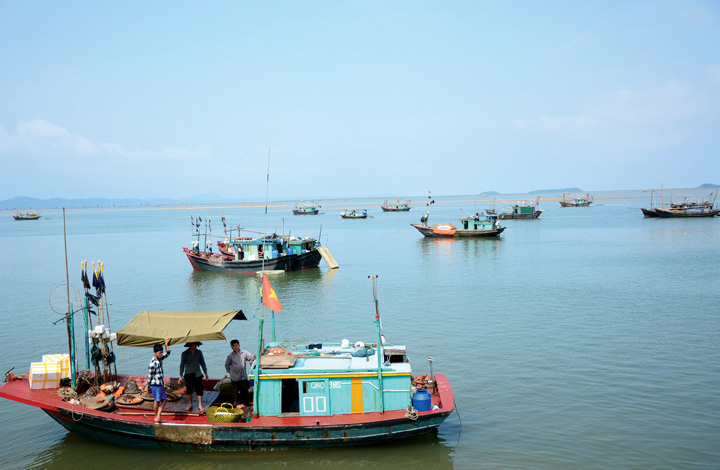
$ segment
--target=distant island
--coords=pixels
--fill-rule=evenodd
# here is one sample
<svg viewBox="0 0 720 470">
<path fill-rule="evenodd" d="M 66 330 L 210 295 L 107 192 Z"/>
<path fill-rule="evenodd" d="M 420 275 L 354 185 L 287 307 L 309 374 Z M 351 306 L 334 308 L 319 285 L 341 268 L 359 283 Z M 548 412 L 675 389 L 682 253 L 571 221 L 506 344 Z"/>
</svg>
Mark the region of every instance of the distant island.
<svg viewBox="0 0 720 470">
<path fill-rule="evenodd" d="M 700 189 L 713 189 L 720 188 L 720 185 L 708 183 L 704 184 L 703 184 L 698 187 Z"/>
<path fill-rule="evenodd" d="M 482 196 L 493 195 L 497 195 L 501 194 L 501 193 L 494 191 L 485 191 L 480 194 Z"/>
<path fill-rule="evenodd" d="M 550 193 L 576 193 L 586 192 L 578 188 L 562 188 L 560 189 L 550 189 L 534 190 L 529 192 L 529 194 Z"/>
</svg>

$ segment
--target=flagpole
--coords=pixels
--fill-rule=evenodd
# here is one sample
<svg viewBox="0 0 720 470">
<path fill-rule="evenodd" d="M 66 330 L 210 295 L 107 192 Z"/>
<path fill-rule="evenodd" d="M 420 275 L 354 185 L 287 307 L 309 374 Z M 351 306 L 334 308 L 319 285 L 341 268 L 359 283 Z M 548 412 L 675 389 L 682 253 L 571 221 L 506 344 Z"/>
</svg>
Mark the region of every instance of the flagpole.
<svg viewBox="0 0 720 470">
<path fill-rule="evenodd" d="M 273 310 L 271 314 L 271 318 L 272 334 L 272 341 L 274 342 L 276 341 L 275 330 L 275 311 Z"/>
<path fill-rule="evenodd" d="M 268 209 L 269 187 L 269 180 L 270 158 L 270 147 L 268 147 L 267 169 L 266 178 L 266 193 L 265 210 L 264 227 L 263 232 L 267 235 L 267 223 Z M 271 337 L 273 342 L 277 341 L 276 340 L 275 319 L 274 311 L 272 311 L 271 318 Z M 263 253 L 262 270 L 264 274 L 264 263 L 266 248 L 265 244 L 263 242 Z M 263 308 L 263 315 L 264 313 L 264 306 Z"/>
<path fill-rule="evenodd" d="M 259 416 L 258 409 L 258 401 L 260 385 L 261 361 L 265 305 L 261 302 L 261 315 L 259 324 L 258 339 L 256 358 L 254 383 L 253 392 L 253 416 Z M 266 235 L 268 205 L 269 185 L 270 151 L 270 147 L 268 147 L 267 173 L 266 176 L 266 194 L 265 209 L 264 226 L 263 231 Z M 264 271 L 265 259 L 265 245 L 263 242 L 263 256 L 261 264 L 261 286 L 262 280 L 265 275 Z M 272 334 L 273 342 L 275 339 L 275 333 L 274 314 L 272 320 Z"/>
<path fill-rule="evenodd" d="M 380 398 L 380 412 L 384 412 L 384 392 L 382 370 L 382 366 L 384 353 L 382 343 L 382 335 L 381 330 L 377 295 L 376 284 L 377 275 L 367 276 L 372 279 L 373 287 L 373 293 L 376 313 L 375 318 L 377 333 L 377 348 L 378 370 L 378 374 Z"/>
</svg>

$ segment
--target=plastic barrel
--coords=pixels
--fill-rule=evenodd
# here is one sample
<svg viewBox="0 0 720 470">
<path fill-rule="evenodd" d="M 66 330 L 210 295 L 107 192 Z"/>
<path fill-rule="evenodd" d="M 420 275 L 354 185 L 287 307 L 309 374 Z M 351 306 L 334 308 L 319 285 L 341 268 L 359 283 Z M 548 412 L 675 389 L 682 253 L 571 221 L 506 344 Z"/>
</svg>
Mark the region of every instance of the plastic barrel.
<svg viewBox="0 0 720 470">
<path fill-rule="evenodd" d="M 272 250 L 272 258 L 277 258 L 278 256 L 278 250 Z"/>
<path fill-rule="evenodd" d="M 415 409 L 419 412 L 427 411 L 431 410 L 431 396 L 428 390 L 424 389 L 418 389 L 413 395 L 413 404 Z"/>
</svg>

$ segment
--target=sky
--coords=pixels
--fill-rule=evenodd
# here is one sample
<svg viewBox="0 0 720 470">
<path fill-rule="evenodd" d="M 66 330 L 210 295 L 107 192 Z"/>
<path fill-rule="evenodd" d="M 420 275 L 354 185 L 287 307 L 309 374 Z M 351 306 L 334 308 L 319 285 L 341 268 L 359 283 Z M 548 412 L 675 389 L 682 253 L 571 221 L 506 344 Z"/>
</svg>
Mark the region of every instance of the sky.
<svg viewBox="0 0 720 470">
<path fill-rule="evenodd" d="M 520 193 L 542 189 L 577 187 L 585 191 L 695 187 L 705 183 L 720 184 L 720 1 L 530 1 L 280 0 L 276 1 L 167 2 L 0 1 L 0 200 L 22 195 L 40 198 L 181 198 L 208 192 L 235 201 L 263 199 L 267 188 L 271 200 L 370 196 L 463 195 L 485 192 Z"/>
</svg>

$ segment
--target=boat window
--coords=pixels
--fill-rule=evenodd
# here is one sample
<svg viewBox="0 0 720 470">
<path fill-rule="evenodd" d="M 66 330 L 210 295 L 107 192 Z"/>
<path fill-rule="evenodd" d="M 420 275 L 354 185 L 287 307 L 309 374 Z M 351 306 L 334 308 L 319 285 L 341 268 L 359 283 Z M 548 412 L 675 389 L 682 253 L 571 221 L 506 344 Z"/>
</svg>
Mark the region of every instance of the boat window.
<svg viewBox="0 0 720 470">
<path fill-rule="evenodd" d="M 405 351 L 399 350 L 385 349 L 384 351 L 385 359 L 391 363 L 407 363 L 408 361 Z"/>
</svg>

